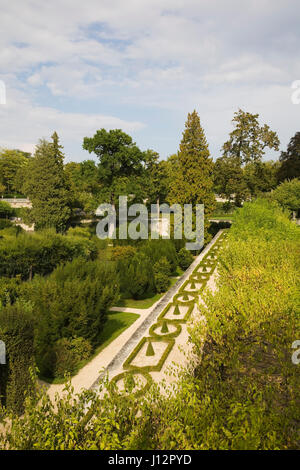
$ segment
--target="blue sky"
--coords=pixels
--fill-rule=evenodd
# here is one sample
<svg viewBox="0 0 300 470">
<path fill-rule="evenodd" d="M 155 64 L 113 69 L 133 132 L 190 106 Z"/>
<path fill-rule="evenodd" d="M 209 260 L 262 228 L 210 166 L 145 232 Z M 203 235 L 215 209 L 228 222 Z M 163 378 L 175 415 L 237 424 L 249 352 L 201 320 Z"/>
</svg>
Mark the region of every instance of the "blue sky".
<svg viewBox="0 0 300 470">
<path fill-rule="evenodd" d="M 214 159 L 220 156 L 220 149 L 232 128 L 231 121 L 234 113 L 239 108 L 260 114 L 260 120 L 278 132 L 282 150 L 300 126 L 300 106 L 291 103 L 292 83 L 300 78 L 299 26 L 300 12 L 298 0 L 244 0 L 98 0 L 52 0 L 48 2 L 40 0 L 0 0 L 1 19 L 0 78 L 6 84 L 7 104 L 0 106 L 0 147 L 19 148 L 32 152 L 39 138 L 48 138 L 56 129 L 65 148 L 66 160 L 80 161 L 91 157 L 82 147 L 83 136 L 92 136 L 98 128 L 121 128 L 130 134 L 142 149 L 153 148 L 164 158 L 177 151 L 188 112 L 194 109 L 198 111 Z M 278 158 L 278 153 L 268 152 L 266 158 Z"/>
</svg>

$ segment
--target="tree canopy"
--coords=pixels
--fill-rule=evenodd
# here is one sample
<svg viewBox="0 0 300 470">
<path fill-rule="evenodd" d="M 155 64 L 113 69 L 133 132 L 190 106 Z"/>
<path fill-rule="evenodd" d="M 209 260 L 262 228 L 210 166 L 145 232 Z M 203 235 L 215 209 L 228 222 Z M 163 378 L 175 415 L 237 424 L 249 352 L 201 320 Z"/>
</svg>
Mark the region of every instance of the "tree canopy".
<svg viewBox="0 0 300 470">
<path fill-rule="evenodd" d="M 180 204 L 204 204 L 204 212 L 206 217 L 205 224 L 206 230 L 208 226 L 207 219 L 211 214 L 215 207 L 215 198 L 213 190 L 213 161 L 210 155 L 206 138 L 200 123 L 200 118 L 195 110 L 189 114 L 186 122 L 175 167 L 174 175 L 174 179 L 170 184 L 170 192 L 168 197 L 171 203 Z"/>
<path fill-rule="evenodd" d="M 279 160 L 281 165 L 278 171 L 278 177 L 279 181 L 283 181 L 287 179 L 291 180 L 291 179 L 300 177 L 300 132 L 297 132 L 294 137 L 292 137 L 289 143 L 286 151 L 281 153 Z"/>
<path fill-rule="evenodd" d="M 25 174 L 25 178 L 23 186 L 24 193 L 30 198 L 32 205 L 30 212 L 30 220 L 34 222 L 37 229 L 53 227 L 58 231 L 64 231 L 66 227 L 71 214 L 70 205 L 70 192 L 63 166 L 63 161 L 64 157 L 57 133 L 52 134 L 52 143 L 42 139 L 37 146 L 34 156 L 27 168 Z"/>
<path fill-rule="evenodd" d="M 229 140 L 222 146 L 223 156 L 234 156 L 239 159 L 242 164 L 260 160 L 265 153 L 265 149 L 268 148 L 278 150 L 280 142 L 276 132 L 272 131 L 267 124 L 260 126 L 258 119 L 260 114 L 252 114 L 239 109 L 239 111 L 234 114 L 233 122 L 235 125 L 235 129 L 230 133 Z"/>
<path fill-rule="evenodd" d="M 25 168 L 29 161 L 30 154 L 17 150 L 3 149 L 0 153 L 0 194 L 10 194 L 14 192 L 20 192 L 20 185 L 17 177 L 19 169 Z"/>
<path fill-rule="evenodd" d="M 144 154 L 133 141 L 131 137 L 119 129 L 111 130 L 107 131 L 102 128 L 96 132 L 93 137 L 85 137 L 83 141 L 83 148 L 90 153 L 95 153 L 99 160 L 99 178 L 105 192 L 112 204 L 115 204 L 118 195 L 126 193 L 131 178 L 142 174 L 143 168 Z"/>
</svg>

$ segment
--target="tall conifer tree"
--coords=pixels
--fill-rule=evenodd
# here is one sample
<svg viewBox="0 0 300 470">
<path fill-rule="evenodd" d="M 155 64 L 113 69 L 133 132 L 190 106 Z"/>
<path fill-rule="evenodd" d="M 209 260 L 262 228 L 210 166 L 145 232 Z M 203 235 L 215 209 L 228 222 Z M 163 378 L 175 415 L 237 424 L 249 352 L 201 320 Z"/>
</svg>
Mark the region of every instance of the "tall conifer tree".
<svg viewBox="0 0 300 470">
<path fill-rule="evenodd" d="M 32 208 L 30 214 L 30 218 L 35 224 L 37 229 L 53 227 L 59 232 L 64 231 L 71 214 L 70 205 L 70 193 L 63 165 L 64 157 L 57 133 L 52 134 L 52 143 L 42 139 L 37 146 L 34 157 L 26 169 L 25 179 L 23 188 L 24 192 L 30 199 L 32 203 Z"/>
<path fill-rule="evenodd" d="M 186 204 L 193 204 L 193 208 L 197 204 L 204 204 L 205 224 L 205 230 L 204 234 L 206 241 L 209 237 L 207 230 L 209 226 L 208 218 L 212 213 L 215 207 L 215 198 L 213 188 L 213 179 L 212 175 L 213 169 L 213 161 L 210 155 L 206 138 L 200 123 L 200 118 L 195 110 L 187 115 L 188 116 L 180 145 L 180 149 L 178 155 L 178 159 L 176 171 L 174 175 L 174 180 L 171 184 L 169 199 L 171 203 Z"/>
</svg>

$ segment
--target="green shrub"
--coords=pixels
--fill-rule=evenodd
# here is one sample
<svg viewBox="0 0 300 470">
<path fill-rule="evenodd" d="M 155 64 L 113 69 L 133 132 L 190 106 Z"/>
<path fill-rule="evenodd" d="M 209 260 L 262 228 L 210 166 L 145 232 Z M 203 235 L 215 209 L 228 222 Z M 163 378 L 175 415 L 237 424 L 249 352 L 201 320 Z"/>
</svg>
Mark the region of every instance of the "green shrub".
<svg viewBox="0 0 300 470">
<path fill-rule="evenodd" d="M 25 394 L 30 392 L 32 388 L 32 382 L 30 374 L 30 367 L 34 368 L 35 363 L 34 358 L 34 334 L 32 314 L 30 306 L 20 302 L 13 305 L 8 305 L 4 308 L 0 308 L 0 340 L 4 341 L 6 348 L 6 365 L 0 365 L 0 402 L 15 413 L 20 414 L 23 412 L 24 400 Z"/>
<path fill-rule="evenodd" d="M 263 239 L 267 241 L 276 240 L 281 243 L 285 239 L 294 239 L 297 232 L 298 234 L 298 227 L 290 223 L 289 217 L 289 213 L 279 209 L 277 204 L 264 199 L 260 199 L 255 202 L 251 202 L 245 203 L 242 209 L 238 209 L 235 213 L 235 222 L 232 226 L 230 233 L 231 238 L 246 240 L 250 238 L 257 239 Z"/>
<path fill-rule="evenodd" d="M 90 239 L 90 232 L 88 228 L 86 227 L 81 227 L 77 226 L 75 227 L 70 227 L 67 232 L 67 236 L 79 237 L 86 238 Z"/>
<path fill-rule="evenodd" d="M 134 256 L 136 252 L 136 248 L 132 246 L 128 245 L 120 246 L 122 245 L 118 245 L 114 247 L 113 246 L 111 257 L 112 255 L 112 260 L 116 261 L 121 260 L 129 260 Z"/>
<path fill-rule="evenodd" d="M 1 306 L 5 306 L 6 304 L 10 304 L 15 302 L 18 296 L 19 288 L 21 282 L 21 278 L 7 278 L 1 277 L 0 279 L 0 308 L 2 307 Z"/>
<path fill-rule="evenodd" d="M 142 252 L 137 252 L 133 257 L 120 259 L 117 263 L 117 270 L 119 277 L 121 291 L 126 298 L 126 296 L 138 299 L 155 292 L 155 287 L 153 267 L 150 259 Z"/>
<path fill-rule="evenodd" d="M 7 218 L 11 217 L 15 215 L 15 210 L 5 201 L 1 201 L 0 199 L 0 219 L 3 218 Z"/>
<path fill-rule="evenodd" d="M 51 349 L 58 340 L 62 338 L 72 339 L 76 337 L 81 337 L 89 341 L 93 348 L 95 347 L 106 320 L 106 314 L 109 309 L 118 299 L 119 285 L 114 265 L 95 261 L 86 261 L 80 257 L 73 261 L 55 269 L 51 275 L 45 278 L 38 276 L 31 282 L 23 283 L 20 290 L 20 295 L 34 305 L 35 317 L 35 343 L 37 363 L 42 376 L 52 377 L 54 373 L 53 366 L 53 354 Z"/>
<path fill-rule="evenodd" d="M 17 236 L 8 236 L 0 240 L 0 276 L 15 277 L 19 274 L 25 280 L 32 277 L 36 274 L 44 275 L 49 273 L 58 265 L 80 256 L 86 259 L 94 259 L 97 255 L 97 248 L 91 240 L 75 236 L 69 237 L 57 234 L 54 230 L 47 230 L 36 233 L 22 233 Z"/>
<path fill-rule="evenodd" d="M 162 272 L 158 272 L 156 273 L 155 274 L 155 287 L 157 292 L 159 293 L 166 292 L 168 289 L 170 284 L 170 280 L 168 276 Z"/>
<path fill-rule="evenodd" d="M 193 256 L 190 251 L 185 249 L 186 248 L 182 248 L 179 252 L 178 255 L 178 259 L 179 265 L 181 269 L 186 270 L 194 260 Z"/>
<path fill-rule="evenodd" d="M 172 274 L 176 273 L 178 263 L 176 250 L 174 244 L 170 240 L 162 239 L 157 240 L 149 240 L 144 243 L 140 249 L 152 262 L 153 265 L 165 256 L 170 264 Z"/>
<path fill-rule="evenodd" d="M 281 183 L 275 190 L 271 192 L 270 197 L 272 200 L 277 202 L 285 209 L 296 212 L 300 210 L 300 179 L 295 179 Z"/>
<path fill-rule="evenodd" d="M 68 338 L 63 338 L 59 340 L 54 344 L 53 351 L 53 355 L 55 360 L 55 364 L 53 364 L 54 376 L 62 378 L 67 374 L 74 374 L 80 362 L 86 360 L 90 357 L 92 350 L 90 343 L 85 339 L 80 337 L 72 339 Z"/>
<path fill-rule="evenodd" d="M 6 219 L 0 219 L 0 230 L 2 230 L 13 226 L 13 224 L 10 220 Z"/>
<path fill-rule="evenodd" d="M 153 269 L 155 274 L 161 273 L 168 277 L 171 275 L 171 267 L 170 263 L 166 257 L 162 257 L 161 259 L 154 264 L 154 268 Z"/>
</svg>

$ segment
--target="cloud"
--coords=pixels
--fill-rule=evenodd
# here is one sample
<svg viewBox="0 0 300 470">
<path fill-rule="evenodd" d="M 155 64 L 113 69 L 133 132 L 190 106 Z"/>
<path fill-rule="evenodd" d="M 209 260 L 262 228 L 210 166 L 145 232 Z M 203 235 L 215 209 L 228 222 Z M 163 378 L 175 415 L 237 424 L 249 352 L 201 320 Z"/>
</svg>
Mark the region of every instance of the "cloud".
<svg viewBox="0 0 300 470">
<path fill-rule="evenodd" d="M 144 124 L 140 122 L 123 120 L 117 117 L 99 114 L 89 114 L 65 112 L 50 107 L 40 106 L 33 106 L 29 100 L 20 92 L 13 97 L 11 95 L 6 105 L 0 106 L 0 120 L 2 133 L 2 137 L 0 143 L 0 147 L 19 148 L 32 152 L 36 144 L 40 138 L 44 138 L 49 139 L 52 133 L 56 130 L 64 143 L 66 143 L 66 153 L 68 153 L 68 149 L 73 147 L 67 144 L 70 142 L 80 148 L 84 136 L 90 136 L 94 134 L 97 129 L 104 128 L 109 129 L 120 128 L 129 133 L 143 129 Z"/>
<path fill-rule="evenodd" d="M 14 98 L 12 108 L 0 108 L 2 139 L 14 143 L 35 142 L 38 137 L 51 134 L 54 123 L 60 128 L 67 145 L 72 149 L 85 133 L 91 134 L 100 125 L 121 127 L 129 132 L 134 132 L 145 147 L 158 145 L 158 149 L 165 155 L 176 150 L 187 112 L 196 107 L 207 124 L 207 132 L 213 139 L 211 144 L 214 154 L 222 144 L 225 129 L 229 129 L 233 112 L 242 104 L 250 109 L 254 103 L 263 116 L 269 116 L 284 136 L 284 143 L 299 119 L 300 107 L 290 109 L 289 88 L 293 80 L 300 79 L 299 46 L 299 15 L 298 0 L 251 0 L 244 2 L 237 0 L 129 0 L 87 0 L 67 0 L 8 2 L 1 0 L 0 77 L 9 84 L 8 95 Z"/>
</svg>

